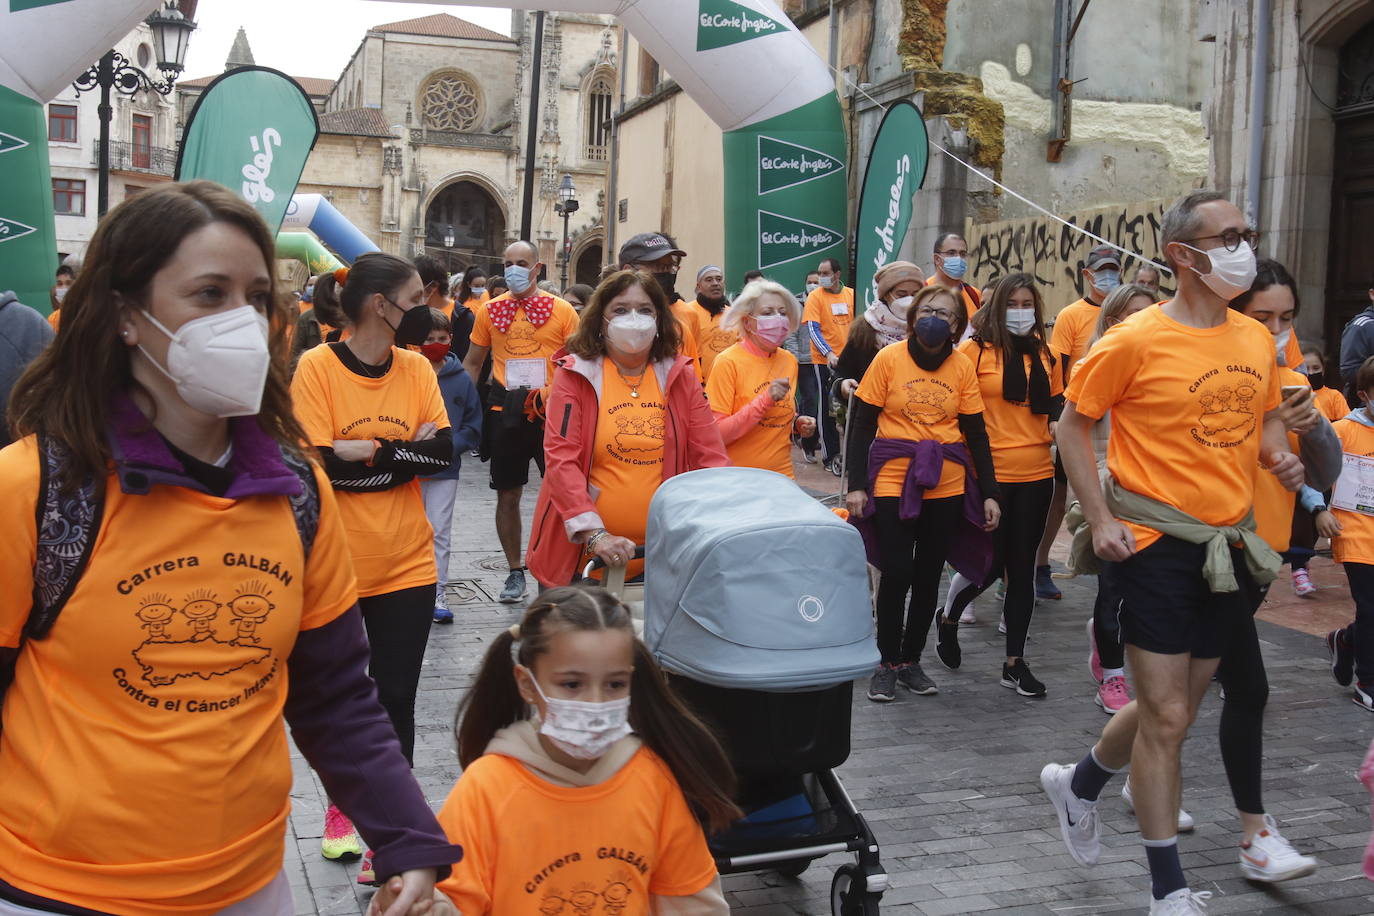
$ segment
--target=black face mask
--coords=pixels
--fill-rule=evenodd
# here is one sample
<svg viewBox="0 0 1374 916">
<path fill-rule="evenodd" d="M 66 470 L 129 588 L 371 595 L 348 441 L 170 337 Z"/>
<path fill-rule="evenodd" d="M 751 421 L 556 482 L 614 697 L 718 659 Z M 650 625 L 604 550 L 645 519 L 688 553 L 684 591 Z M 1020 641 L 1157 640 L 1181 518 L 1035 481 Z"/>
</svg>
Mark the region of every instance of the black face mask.
<svg viewBox="0 0 1374 916">
<path fill-rule="evenodd" d="M 393 329 L 395 343 L 400 346 L 421 346 L 434 326 L 430 308 L 422 305 L 404 311 L 399 324 L 393 325 L 387 320 L 387 324 Z M 401 306 L 387 298 L 388 303 L 400 311 Z"/>
<path fill-rule="evenodd" d="M 1320 390 L 1325 387 L 1325 383 L 1324 370 L 1317 370 L 1308 375 L 1309 382 L 1313 390 Z"/>
<path fill-rule="evenodd" d="M 675 285 L 677 274 L 674 272 L 654 272 L 653 276 L 663 292 L 670 302 L 675 300 L 677 296 Z"/>
</svg>

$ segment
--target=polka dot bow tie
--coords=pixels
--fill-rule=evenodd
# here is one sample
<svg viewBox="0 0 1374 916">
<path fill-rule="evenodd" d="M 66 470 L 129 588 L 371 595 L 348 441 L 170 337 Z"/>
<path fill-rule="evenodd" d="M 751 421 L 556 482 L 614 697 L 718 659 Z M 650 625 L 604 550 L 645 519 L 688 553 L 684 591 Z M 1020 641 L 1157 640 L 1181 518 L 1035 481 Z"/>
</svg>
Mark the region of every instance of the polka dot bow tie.
<svg viewBox="0 0 1374 916">
<path fill-rule="evenodd" d="M 546 296 L 536 296 L 518 300 L 511 298 L 495 300 L 489 304 L 489 312 L 493 325 L 503 333 L 507 333 L 515 317 L 518 308 L 524 307 L 528 321 L 536 328 L 541 327 L 550 320 L 554 306 L 553 298 Z"/>
</svg>

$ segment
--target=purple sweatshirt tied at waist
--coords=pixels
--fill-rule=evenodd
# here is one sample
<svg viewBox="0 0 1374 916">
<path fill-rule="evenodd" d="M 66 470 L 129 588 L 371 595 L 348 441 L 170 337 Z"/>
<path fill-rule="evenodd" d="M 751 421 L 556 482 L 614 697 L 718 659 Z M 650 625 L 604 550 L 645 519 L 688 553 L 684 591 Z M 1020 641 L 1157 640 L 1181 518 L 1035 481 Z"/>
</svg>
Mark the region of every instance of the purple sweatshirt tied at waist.
<svg viewBox="0 0 1374 916">
<path fill-rule="evenodd" d="M 949 565 L 972 582 L 984 585 L 991 571 L 993 549 L 991 535 L 983 529 L 985 518 L 981 493 L 968 450 L 963 443 L 943 444 L 930 439 L 917 441 L 889 438 L 875 438 L 869 452 L 867 500 L 863 514 L 851 520 L 863 537 L 869 562 L 877 567 L 880 557 L 873 517 L 876 505 L 873 493 L 876 481 L 884 465 L 891 460 L 910 459 L 899 502 L 899 517 L 905 521 L 920 517 L 925 492 L 939 484 L 946 459 L 962 465 L 965 472 L 962 517 L 952 534 L 948 556 Z"/>
</svg>

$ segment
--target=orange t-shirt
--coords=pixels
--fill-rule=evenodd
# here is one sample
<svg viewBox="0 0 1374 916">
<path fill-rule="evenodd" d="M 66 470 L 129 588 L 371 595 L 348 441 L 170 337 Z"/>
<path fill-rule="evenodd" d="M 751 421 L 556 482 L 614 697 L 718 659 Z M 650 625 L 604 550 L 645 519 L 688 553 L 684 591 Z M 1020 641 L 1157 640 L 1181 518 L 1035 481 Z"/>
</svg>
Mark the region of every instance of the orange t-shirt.
<svg viewBox="0 0 1374 916">
<path fill-rule="evenodd" d="M 653 366 L 647 365 L 638 390 L 639 398 L 631 397 L 631 388 L 608 357 L 604 360 L 600 411 L 589 479 L 597 510 L 604 527 L 612 534 L 644 545 L 649 504 L 662 480 L 663 471 L 666 407 Z M 627 572 L 628 577 L 638 575 L 643 569 L 643 561 L 634 561 Z"/>
<path fill-rule="evenodd" d="M 881 349 L 865 374 L 856 393 L 858 398 L 881 409 L 876 436 L 913 441 L 931 440 L 949 445 L 963 440 L 957 416 L 981 413 L 985 409 L 973 362 L 963 353 L 955 350 L 933 374 L 921 369 L 910 356 L 906 342 L 897 342 Z M 900 496 L 910 461 L 906 458 L 886 462 L 874 483 L 874 497 Z M 939 484 L 925 493 L 929 499 L 963 495 L 965 471 L 962 465 L 946 459 Z"/>
<path fill-rule="evenodd" d="M 680 338 L 679 353 L 692 359 L 698 378 L 702 378 L 702 372 L 700 354 L 700 319 L 705 313 L 692 302 L 680 300 L 671 304 L 671 310 L 678 323 Z"/>
<path fill-rule="evenodd" d="M 1243 518 L 1253 505 L 1255 472 L 1259 457 L 1264 413 L 1281 403 L 1272 336 L 1263 325 L 1231 309 L 1218 327 L 1203 329 L 1185 326 L 1168 316 L 1162 307 L 1144 309 L 1108 331 L 1075 369 L 1066 396 L 1084 416 L 1097 420 L 1112 412 L 1107 461 L 1108 469 L 1124 489 L 1167 503 L 1213 526 L 1231 525 Z M 1155 530 L 1127 523 L 1141 550 L 1159 538 Z"/>
<path fill-rule="evenodd" d="M 552 380 L 553 368 L 551 358 L 573 334 L 579 322 L 578 314 L 569 303 L 559 297 L 551 297 L 555 303 L 550 319 L 537 329 L 529 322 L 523 307 L 518 307 L 513 320 L 506 332 L 502 332 L 493 325 L 489 311 L 490 301 L 475 309 L 474 325 L 470 335 L 470 342 L 490 349 L 492 361 L 492 377 L 504 387 L 506 383 L 506 365 L 509 360 L 543 358 L 546 363 L 544 376 L 546 385 Z M 491 301 L 506 300 L 512 298 L 508 292 Z"/>
<path fill-rule="evenodd" d="M 823 288 L 818 288 L 809 294 L 803 308 L 803 322 L 817 322 L 823 337 L 835 355 L 839 356 L 843 351 L 855 313 L 854 289 L 843 285 L 839 292 L 835 293 Z M 812 342 L 812 357 L 816 364 L 825 365 L 828 360 Z"/>
<path fill-rule="evenodd" d="M 766 410 L 755 426 L 726 447 L 732 466 L 764 468 L 793 478 L 790 437 L 796 414 L 795 403 L 799 366 L 795 357 L 780 346 L 767 356 L 742 341 L 719 355 L 705 387 L 713 414 L 731 416 L 755 399 L 774 379 L 787 378 L 789 385 L 788 396 Z"/>
<path fill-rule="evenodd" d="M 491 300 L 490 294 L 484 290 L 480 296 L 471 296 L 465 301 L 464 305 L 475 313 L 478 307 Z"/>
<path fill-rule="evenodd" d="M 1314 391 L 1314 399 L 1315 405 L 1320 413 L 1333 423 L 1338 420 L 1346 417 L 1350 411 L 1347 401 L 1340 391 L 1328 386 Z"/>
<path fill-rule="evenodd" d="M 958 347 L 975 365 L 994 465 L 999 482 L 1027 482 L 1049 479 L 1054 473 L 1048 415 L 1033 414 L 1028 403 L 1007 401 L 1003 395 L 1002 350 L 983 347 L 971 338 Z M 1051 397 L 1063 392 L 1062 378 L 1057 362 L 1052 366 L 1043 350 L 1038 356 L 1048 376 Z M 1032 356 L 1028 354 L 1022 357 L 1028 380 Z"/>
<path fill-rule="evenodd" d="M 1060 359 L 1066 358 L 1061 369 L 1061 378 L 1065 370 L 1072 374 L 1077 364 L 1087 352 L 1100 315 L 1100 307 L 1085 297 L 1061 309 L 1056 317 L 1051 334 L 1050 349 Z"/>
<path fill-rule="evenodd" d="M 1332 539 L 1332 553 L 1334 561 L 1368 564 L 1374 564 L 1374 516 L 1348 510 L 1332 508 L 1333 513 L 1342 526 L 1341 534 Z M 1332 425 L 1341 441 L 1343 453 L 1366 458 L 1374 458 L 1374 430 L 1352 419 L 1342 419 Z"/>
<path fill-rule="evenodd" d="M 980 303 L 975 301 L 969 290 L 968 285 L 961 283 L 959 291 L 963 301 L 966 313 L 965 317 L 971 319 L 973 315 L 980 308 Z M 934 285 L 937 281 L 936 276 L 933 274 L 926 279 L 925 285 L 928 286 Z"/>
<path fill-rule="evenodd" d="M 280 873 L 292 781 L 290 751 L 281 718 L 288 688 L 287 662 L 299 632 L 329 624 L 356 603 L 353 575 L 336 500 L 320 471 L 320 526 L 307 564 L 288 499 L 263 495 L 230 500 L 176 486 L 154 486 L 146 495 L 125 494 L 113 473 L 106 483 L 103 522 L 88 565 L 48 638 L 25 642 L 3 704 L 0 768 L 6 800 L 0 807 L 0 879 L 31 894 L 102 912 L 152 914 L 212 914 L 252 895 Z M 39 471 L 35 439 L 30 436 L 0 451 L 0 518 L 9 534 L 0 563 L 0 646 L 17 647 L 31 606 Z"/>
<path fill-rule="evenodd" d="M 61 319 L 61 311 L 59 309 L 51 311 L 47 317 L 47 321 L 55 332 L 59 330 Z"/>
<path fill-rule="evenodd" d="M 717 315 L 712 315 L 694 301 L 691 306 L 697 311 L 698 352 L 701 363 L 701 374 L 704 380 L 708 380 L 718 357 L 726 350 L 737 343 L 740 339 L 738 334 L 721 328 L 721 321 L 729 307 L 724 308 Z"/>
<path fill-rule="evenodd" d="M 350 371 L 328 345 L 307 350 L 300 359 L 291 387 L 296 414 L 312 446 L 330 448 L 336 439 L 380 439 L 410 441 L 423 423 L 432 423 L 441 430 L 451 426 L 431 363 L 420 354 L 393 347 L 391 368 L 380 378 L 367 378 Z M 372 492 L 338 492 L 342 520 L 358 578 L 358 595 L 367 597 L 434 583 L 437 577 L 432 543 L 433 533 L 425 515 L 419 481 L 414 479 L 391 489 Z"/>
<path fill-rule="evenodd" d="M 1297 335 L 1295 328 L 1287 342 L 1284 353 L 1284 365 L 1288 368 L 1296 369 L 1304 364 L 1304 357 L 1302 351 L 1302 347 Z"/>
<path fill-rule="evenodd" d="M 1298 494 L 1283 487 L 1276 476 L 1257 463 L 1254 503 L 1257 534 L 1277 552 L 1286 551 L 1290 546 L 1293 518 Z M 1307 377 L 1286 367 L 1276 367 L 1280 386 L 1308 385 Z M 1300 442 L 1298 434 L 1290 431 L 1288 435 L 1290 449 L 1296 454 L 1300 451 Z"/>
<path fill-rule="evenodd" d="M 669 768 L 647 748 L 641 748 L 621 770 L 601 784 L 584 787 L 560 787 L 546 781 L 512 758 L 489 752 L 465 770 L 437 816 L 451 842 L 463 846 L 464 858 L 438 886 L 466 916 L 490 914 L 537 914 L 648 916 L 651 896 L 690 897 L 713 883 L 718 873 L 702 832 Z"/>
</svg>

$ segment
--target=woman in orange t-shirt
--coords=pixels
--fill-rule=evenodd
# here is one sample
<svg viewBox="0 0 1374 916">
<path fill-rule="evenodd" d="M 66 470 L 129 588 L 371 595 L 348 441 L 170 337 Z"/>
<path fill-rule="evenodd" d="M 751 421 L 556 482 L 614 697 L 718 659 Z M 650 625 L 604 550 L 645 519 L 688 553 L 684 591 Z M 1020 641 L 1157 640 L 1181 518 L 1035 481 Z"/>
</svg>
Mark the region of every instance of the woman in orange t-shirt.
<svg viewBox="0 0 1374 916">
<path fill-rule="evenodd" d="M 1023 696 L 1045 696 L 1046 688 L 1032 673 L 1022 657 L 1034 606 L 1035 555 L 1047 518 L 1054 486 L 1051 446 L 1058 416 L 1063 408 L 1062 376 L 1045 340 L 1043 300 L 1031 274 L 1017 273 L 1002 278 L 972 320 L 973 336 L 958 348 L 973 361 L 984 405 L 984 416 L 1002 498 L 1002 519 L 994 535 L 993 577 L 1002 576 L 1007 586 L 1002 612 L 1006 636 L 1006 654 L 1001 683 Z M 948 669 L 959 668 L 962 659 L 958 639 L 959 619 L 965 607 L 986 588 L 957 573 L 951 584 L 938 631 L 937 654 Z"/>
<path fill-rule="evenodd" d="M 893 701 L 897 684 L 920 695 L 935 694 L 939 688 L 922 670 L 920 660 L 935 613 L 945 560 L 976 582 L 984 583 L 991 571 L 992 549 L 988 533 L 996 528 L 1000 517 L 999 492 L 983 416 L 984 406 L 973 361 L 954 349 L 954 335 L 962 327 L 963 305 L 950 291 L 938 285 L 925 287 L 915 296 L 908 315 L 908 340 L 887 346 L 874 358 L 855 395 L 846 465 L 849 492 L 845 501 L 851 518 L 864 528 L 870 561 L 882 571 L 876 605 L 878 646 L 882 660 L 871 681 L 867 696 L 876 703 Z"/>
<path fill-rule="evenodd" d="M 698 816 L 712 832 L 723 829 L 741 814 L 731 799 L 736 778 L 718 740 L 672 692 L 653 657 L 634 633 L 629 607 L 602 588 L 564 586 L 544 591 L 532 601 L 522 620 L 494 637 L 458 715 L 458 755 L 463 772 L 438 816 L 452 842 L 464 844 L 465 859 L 435 895 L 435 916 L 504 914 L 614 913 L 626 916 L 676 912 L 720 916 L 730 912 Z"/>
<path fill-rule="evenodd" d="M 781 344 L 800 325 L 800 307 L 783 286 L 766 280 L 755 280 L 745 287 L 722 322 L 722 329 L 739 335 L 741 340 L 717 356 L 705 389 L 733 465 L 771 470 L 792 477 L 791 436 L 794 432 L 804 439 L 814 434 L 816 427 L 813 417 L 796 417 L 795 398 L 799 362 Z"/>
<path fill-rule="evenodd" d="M 336 272 L 341 285 L 340 304 L 354 331 L 348 340 L 314 348 L 301 356 L 291 387 L 297 413 L 309 444 L 317 448 L 338 500 L 358 581 L 359 601 L 371 648 L 370 672 L 408 760 L 412 760 L 415 733 L 414 704 L 435 603 L 437 574 L 433 550 L 433 533 L 426 516 L 418 476 L 449 468 L 453 454 L 452 432 L 435 374 L 427 359 L 405 347 L 423 344 L 433 322 L 422 282 L 413 264 L 391 255 L 372 252 L 357 259 L 351 268 Z M 357 855 L 360 849 L 346 818 L 330 806 L 321 851 L 328 858 Z M 369 878 L 370 850 L 361 877 Z"/>
<path fill-rule="evenodd" d="M 629 270 L 613 273 L 595 291 L 567 345 L 552 356 L 556 367 L 547 402 L 545 431 L 546 481 L 539 494 L 526 558 L 530 571 L 544 587 L 572 582 L 580 563 L 594 555 L 608 565 L 630 565 L 629 575 L 639 575 L 643 562 L 630 562 L 637 545 L 644 543 L 650 501 L 662 481 L 685 471 L 728 465 L 724 445 L 703 396 L 692 359 L 678 353 L 678 324 L 658 283 L 647 273 Z"/>
<path fill-rule="evenodd" d="M 101 220 L 87 251 L 86 268 L 65 300 L 63 331 L 17 383 L 9 406 L 18 440 L 0 452 L 0 519 L 7 536 L 0 558 L 0 683 L 6 683 L 0 748 L 0 911 L 29 913 L 250 914 L 284 916 L 296 912 L 283 863 L 292 778 L 288 724 L 296 746 L 376 848 L 379 871 L 406 887 L 396 913 L 431 898 L 433 884 L 462 853 L 447 843 L 408 767 L 366 671 L 368 650 L 339 507 L 321 469 L 308 460 L 286 385 L 286 340 L 269 326 L 287 317 L 273 276 L 274 237 L 252 206 L 216 183 L 162 184 L 120 204 Z M 62 588 L 61 614 L 39 639 L 29 629 L 40 611 L 55 612 Z M 35 512 L 40 493 L 47 494 L 47 512 Z"/>
<path fill-rule="evenodd" d="M 1328 385 L 1326 375 L 1327 364 L 1326 357 L 1319 348 L 1314 346 L 1303 349 L 1304 369 L 1314 393 L 1314 398 L 1317 408 L 1329 421 L 1334 422 L 1345 417 L 1350 411 L 1349 405 L 1339 389 Z"/>
</svg>

